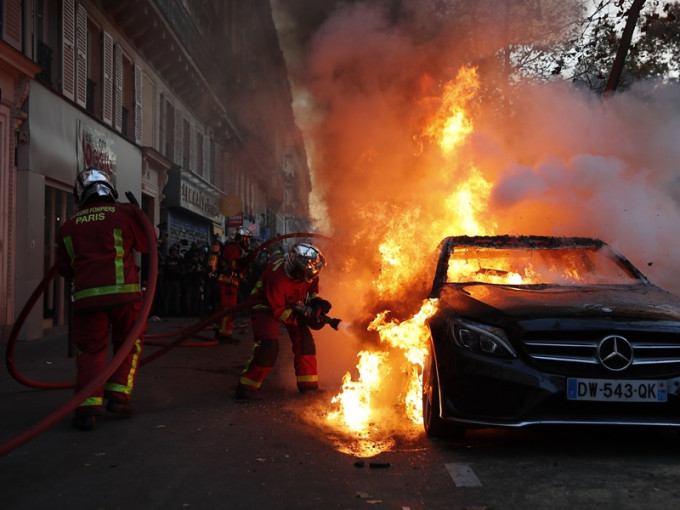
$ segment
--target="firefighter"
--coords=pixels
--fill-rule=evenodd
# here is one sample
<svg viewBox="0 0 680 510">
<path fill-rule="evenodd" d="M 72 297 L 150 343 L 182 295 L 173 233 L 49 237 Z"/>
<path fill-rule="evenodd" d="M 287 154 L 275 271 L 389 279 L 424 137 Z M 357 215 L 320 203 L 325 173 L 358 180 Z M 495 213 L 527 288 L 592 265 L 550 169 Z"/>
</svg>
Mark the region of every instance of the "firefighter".
<svg viewBox="0 0 680 510">
<path fill-rule="evenodd" d="M 239 285 L 252 259 L 250 247 L 250 241 L 253 232 L 242 226 L 238 226 L 235 231 L 232 239 L 228 240 L 224 245 L 222 252 L 220 271 L 217 281 L 220 292 L 220 302 L 223 310 L 237 305 Z M 229 343 L 236 343 L 233 334 L 233 314 L 229 313 L 223 316 L 215 335 L 219 341 Z"/>
<path fill-rule="evenodd" d="M 76 350 L 76 392 L 86 386 L 106 369 L 109 339 L 115 353 L 121 348 L 136 321 L 142 306 L 142 294 L 138 271 L 134 259 L 134 252 L 149 253 L 150 244 L 141 222 L 144 218 L 137 205 L 118 203 L 116 190 L 108 173 L 94 167 L 79 173 L 75 180 L 73 192 L 79 209 L 60 227 L 57 236 L 57 267 L 60 274 L 72 282 L 73 315 L 71 325 L 72 341 Z M 104 385 L 96 390 L 81 403 L 74 413 L 73 426 L 84 431 L 94 428 L 96 417 L 102 413 L 103 399 L 107 400 L 106 411 L 129 416 L 136 411 L 130 400 L 137 374 L 143 341 L 141 334 L 126 357 Z"/>
<path fill-rule="evenodd" d="M 238 400 L 252 396 L 272 369 L 278 356 L 279 325 L 283 323 L 291 340 L 294 357 L 294 367 L 298 389 L 301 393 L 318 389 L 318 376 L 315 344 L 310 329 L 320 329 L 321 319 L 331 308 L 331 304 L 317 295 L 319 291 L 319 274 L 325 265 L 325 258 L 317 247 L 308 243 L 297 243 L 286 254 L 270 262 L 251 293 L 251 298 L 254 302 L 251 309 L 254 343 L 253 354 L 240 377 L 235 396 Z"/>
<path fill-rule="evenodd" d="M 207 278 L 205 284 L 204 292 L 205 296 L 204 301 L 204 313 L 211 313 L 219 300 L 219 290 L 217 280 L 219 273 L 219 265 L 223 244 L 217 235 L 213 233 L 212 241 L 210 245 L 205 265 L 206 265 Z"/>
</svg>

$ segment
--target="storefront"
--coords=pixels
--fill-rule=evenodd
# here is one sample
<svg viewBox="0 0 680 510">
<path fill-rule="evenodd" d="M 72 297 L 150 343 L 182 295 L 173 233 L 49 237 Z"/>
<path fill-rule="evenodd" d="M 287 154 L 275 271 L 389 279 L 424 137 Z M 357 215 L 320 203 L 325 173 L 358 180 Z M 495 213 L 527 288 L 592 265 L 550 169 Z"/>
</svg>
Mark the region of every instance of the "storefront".
<svg viewBox="0 0 680 510">
<path fill-rule="evenodd" d="M 183 170 L 177 166 L 173 166 L 168 173 L 168 182 L 164 191 L 165 198 L 163 202 L 161 215 L 168 241 L 168 246 L 179 245 L 181 254 L 189 249 L 193 242 L 198 246 L 209 246 L 213 233 L 221 237 L 224 233 L 224 225 L 225 219 L 220 210 L 220 201 L 223 195 L 218 189 L 191 173 Z"/>
<path fill-rule="evenodd" d="M 27 128 L 24 138 L 26 143 L 19 145 L 18 156 L 22 163 L 18 165 L 17 202 L 17 222 L 25 228 L 17 229 L 17 253 L 21 254 L 16 263 L 16 291 L 17 315 L 55 262 L 57 229 L 76 208 L 72 194 L 73 182 L 78 171 L 91 165 L 104 167 L 112 173 L 121 201 L 126 201 L 124 193 L 128 191 L 141 198 L 142 164 L 141 149 L 38 82 L 32 81 L 29 100 Z M 70 297 L 63 278 L 57 276 L 29 315 L 20 337 L 28 340 L 67 329 Z"/>
</svg>

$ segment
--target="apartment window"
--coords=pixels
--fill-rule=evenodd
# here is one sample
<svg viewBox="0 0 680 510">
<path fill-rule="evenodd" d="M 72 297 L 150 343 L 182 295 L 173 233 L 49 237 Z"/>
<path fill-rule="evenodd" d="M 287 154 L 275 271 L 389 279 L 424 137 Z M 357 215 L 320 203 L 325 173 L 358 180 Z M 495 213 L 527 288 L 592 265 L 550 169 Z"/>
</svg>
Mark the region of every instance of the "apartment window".
<svg viewBox="0 0 680 510">
<path fill-rule="evenodd" d="M 217 168 L 221 168 L 222 162 L 221 154 L 213 139 L 209 139 L 207 144 L 208 150 L 208 154 L 209 158 L 207 171 L 209 175 L 208 178 L 209 182 L 213 184 L 218 184 L 216 181 Z"/>
<path fill-rule="evenodd" d="M 93 115 L 101 119 L 102 114 L 102 38 L 100 29 L 88 19 L 87 26 L 87 54 L 88 58 L 87 75 L 87 91 L 86 110 Z"/>
<path fill-rule="evenodd" d="M 164 149 L 164 154 L 169 161 L 174 161 L 174 150 L 175 128 L 175 110 L 172 104 L 166 100 L 165 103 L 165 115 L 164 124 L 165 128 Z"/>
<path fill-rule="evenodd" d="M 34 60 L 41 68 L 41 72 L 37 75 L 37 79 L 49 86 L 56 87 L 60 85 L 58 82 L 59 56 L 58 49 L 61 45 L 61 19 L 60 14 L 62 9 L 61 2 L 41 0 L 36 0 L 34 9 L 36 38 L 36 43 Z M 0 10 L 0 17 L 2 14 L 2 10 Z"/>
<path fill-rule="evenodd" d="M 132 60 L 123 55 L 123 63 L 122 67 L 123 73 L 122 109 L 123 113 L 122 127 L 121 131 L 124 136 L 131 138 L 134 136 L 135 129 L 134 122 L 134 72 Z"/>
<path fill-rule="evenodd" d="M 165 98 L 162 92 L 159 97 L 159 103 L 160 107 L 159 116 L 159 150 L 162 154 L 166 155 L 165 146 L 167 135 L 167 106 Z"/>
<path fill-rule="evenodd" d="M 198 132 L 196 134 L 197 139 L 196 142 L 196 149 L 197 153 L 196 158 L 197 166 L 196 173 L 202 177 L 205 177 L 205 171 L 203 155 L 203 151 L 204 137 L 202 133 Z"/>
<path fill-rule="evenodd" d="M 191 131 L 189 122 L 186 118 L 183 121 L 183 138 L 182 142 L 183 152 L 183 158 L 182 165 L 185 170 L 191 169 L 190 161 L 191 153 Z"/>
</svg>

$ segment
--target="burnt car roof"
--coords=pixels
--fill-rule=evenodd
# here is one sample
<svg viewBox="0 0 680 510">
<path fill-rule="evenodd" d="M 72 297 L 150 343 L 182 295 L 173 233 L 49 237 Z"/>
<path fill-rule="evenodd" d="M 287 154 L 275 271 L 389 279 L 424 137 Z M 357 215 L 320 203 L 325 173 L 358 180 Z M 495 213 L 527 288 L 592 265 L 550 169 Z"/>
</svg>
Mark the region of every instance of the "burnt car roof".
<svg viewBox="0 0 680 510">
<path fill-rule="evenodd" d="M 545 249 L 571 247 L 575 248 L 580 247 L 593 247 L 597 248 L 606 245 L 603 241 L 598 239 L 585 237 L 527 236 L 495 235 L 497 236 L 450 236 L 445 238 L 441 244 L 447 244 L 453 246 L 467 246 L 490 247 L 496 247 L 500 248 L 505 247 L 523 247 L 531 249 L 536 249 L 540 248 Z"/>
<path fill-rule="evenodd" d="M 573 237 L 530 235 L 494 235 L 492 236 L 448 236 L 441 241 L 437 251 L 439 255 L 431 292 L 429 298 L 436 297 L 441 288 L 446 282 L 446 278 L 450 256 L 455 247 L 465 247 L 521 249 L 559 249 L 570 248 L 577 249 L 582 248 L 607 249 L 627 270 L 644 284 L 650 284 L 645 275 L 627 259 L 602 240 L 588 237 Z"/>
</svg>

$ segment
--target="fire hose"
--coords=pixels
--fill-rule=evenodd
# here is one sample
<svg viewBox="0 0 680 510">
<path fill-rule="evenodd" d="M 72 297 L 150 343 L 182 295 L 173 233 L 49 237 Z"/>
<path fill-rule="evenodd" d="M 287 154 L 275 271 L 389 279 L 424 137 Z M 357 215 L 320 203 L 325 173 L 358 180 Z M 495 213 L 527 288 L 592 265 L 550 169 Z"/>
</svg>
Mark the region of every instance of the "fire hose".
<svg viewBox="0 0 680 510">
<path fill-rule="evenodd" d="M 158 260 L 155 229 L 147 217 L 143 213 L 138 207 L 134 209 L 149 241 L 149 278 L 139 314 L 130 332 L 123 343 L 104 370 L 88 384 L 77 392 L 65 403 L 47 416 L 12 439 L 0 445 L 0 457 L 29 441 L 63 419 L 68 414 L 77 408 L 81 403 L 110 377 L 123 361 L 130 351 L 146 324 L 147 317 L 152 305 L 157 280 Z M 24 323 L 17 321 L 14 326 L 8 342 L 8 355 L 6 359 L 8 368 L 13 360 L 9 354 L 15 342 L 20 328 Z M 24 321 L 38 297 L 30 300 L 31 308 L 25 307 L 20 316 Z M 42 286 L 41 293 L 48 283 L 44 283 L 34 292 L 33 297 Z M 49 272 L 52 278 L 57 273 L 54 269 Z"/>
<path fill-rule="evenodd" d="M 0 458 L 34 438 L 60 421 L 79 406 L 83 400 L 105 382 L 115 371 L 125 358 L 144 328 L 152 305 L 157 281 L 158 265 L 158 255 L 156 245 L 156 235 L 153 225 L 138 207 L 137 216 L 150 242 L 149 261 L 149 278 L 139 314 L 125 341 L 101 374 L 76 393 L 60 407 L 41 420 L 7 442 L 0 444 Z M 13 378 L 22 384 L 36 388 L 53 389 L 61 389 L 73 387 L 74 383 L 39 383 L 22 376 L 16 369 L 14 362 L 14 351 L 19 333 L 30 311 L 57 273 L 56 264 L 49 271 L 32 294 L 16 320 L 9 337 L 6 353 L 6 365 Z M 230 308 L 217 310 L 201 321 L 184 330 L 184 334 L 158 351 L 140 361 L 140 366 L 151 362 L 193 336 L 208 325 L 225 315 L 250 306 L 252 302 L 248 300 Z M 294 233 L 276 237 L 262 244 L 253 251 L 253 255 L 257 252 L 280 240 L 293 237 L 326 237 L 311 233 Z M 329 318 L 322 314 L 320 320 L 336 329 L 341 320 Z M 139 205 L 131 193 L 125 193 L 132 204 Z"/>
</svg>

